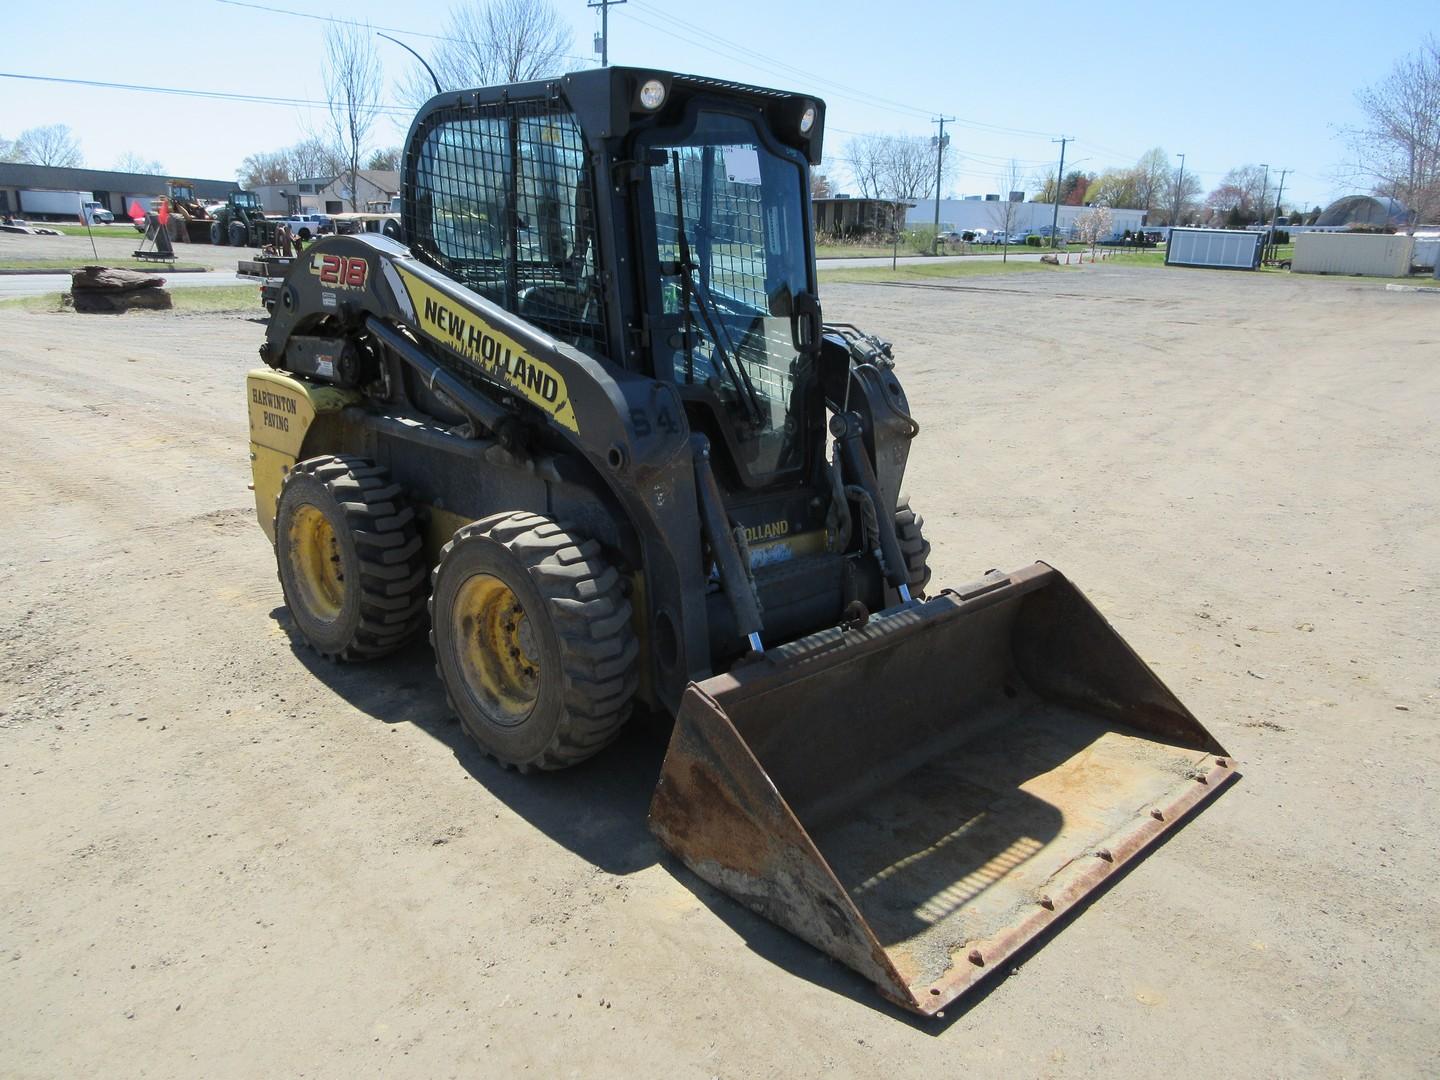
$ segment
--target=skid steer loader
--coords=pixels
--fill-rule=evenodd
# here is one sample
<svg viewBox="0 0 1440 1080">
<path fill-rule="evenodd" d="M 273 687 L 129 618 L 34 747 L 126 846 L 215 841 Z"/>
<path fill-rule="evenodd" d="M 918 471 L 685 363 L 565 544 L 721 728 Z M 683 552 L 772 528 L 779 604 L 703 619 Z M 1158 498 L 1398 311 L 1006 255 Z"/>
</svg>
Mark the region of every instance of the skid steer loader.
<svg viewBox="0 0 1440 1080">
<path fill-rule="evenodd" d="M 517 85 L 438 95 L 419 112 L 405 143 L 402 219 L 409 247 L 377 234 L 322 238 L 287 270 L 248 390 L 255 501 L 296 629 L 321 655 L 359 662 L 391 653 L 428 629 L 440 681 L 464 729 L 498 763 L 523 770 L 565 768 L 600 752 L 637 706 L 675 719 L 650 815 L 658 839 L 702 878 L 870 978 L 889 999 L 934 1015 L 1058 919 L 1236 775 L 1224 751 L 1062 574 L 1042 563 L 930 594 L 923 522 L 900 493 L 911 442 L 917 434 L 890 345 L 851 326 L 821 322 L 807 172 L 820 159 L 824 104 L 812 97 L 657 71 L 610 68 Z"/>
</svg>

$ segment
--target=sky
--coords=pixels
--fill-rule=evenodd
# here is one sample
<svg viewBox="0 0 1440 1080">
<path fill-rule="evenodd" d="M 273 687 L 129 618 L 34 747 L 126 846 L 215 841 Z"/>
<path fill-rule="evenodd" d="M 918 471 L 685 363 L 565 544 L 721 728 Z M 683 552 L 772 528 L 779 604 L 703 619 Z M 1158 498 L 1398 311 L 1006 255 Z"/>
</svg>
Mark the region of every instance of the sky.
<svg viewBox="0 0 1440 1080">
<path fill-rule="evenodd" d="M 657 67 L 813 93 L 827 101 L 826 167 L 845 192 L 844 143 L 857 133 L 934 134 L 933 118 L 945 114 L 955 161 L 942 185 L 947 196 L 997 192 L 1013 158 L 1027 177 L 1053 167 L 1059 136 L 1071 136 L 1065 164 L 1090 172 L 1131 165 L 1148 148 L 1161 146 L 1211 190 L 1230 167 L 1253 163 L 1288 170 L 1286 203 L 1323 204 L 1352 190 L 1344 131 L 1360 123 L 1354 92 L 1380 79 L 1427 34 L 1440 32 L 1440 3 L 1395 0 L 1374 20 L 1352 3 L 1272 1 L 1194 5 L 1116 1 L 1101 6 L 1033 0 L 1022 5 L 909 0 L 781 4 L 771 0 L 631 0 L 610 9 L 610 63 Z M 441 31 L 452 0 L 254 0 L 258 7 L 220 0 L 98 2 L 74 0 L 63 5 L 15 4 L 6 14 L 0 44 L 0 73 L 271 96 L 321 102 L 324 17 L 366 21 L 425 53 Z M 169 174 L 230 179 L 248 153 L 279 148 L 326 126 L 324 105 L 262 104 L 4 78 L 0 78 L 0 136 L 12 139 L 27 127 L 63 122 L 79 135 L 87 166 L 109 168 L 125 151 L 161 161 Z M 393 114 L 377 123 L 376 143 L 398 145 L 409 122 L 393 84 L 415 63 L 402 49 L 378 40 Z M 589 67 L 600 17 L 581 0 L 556 0 L 574 30 L 571 65 Z"/>
</svg>

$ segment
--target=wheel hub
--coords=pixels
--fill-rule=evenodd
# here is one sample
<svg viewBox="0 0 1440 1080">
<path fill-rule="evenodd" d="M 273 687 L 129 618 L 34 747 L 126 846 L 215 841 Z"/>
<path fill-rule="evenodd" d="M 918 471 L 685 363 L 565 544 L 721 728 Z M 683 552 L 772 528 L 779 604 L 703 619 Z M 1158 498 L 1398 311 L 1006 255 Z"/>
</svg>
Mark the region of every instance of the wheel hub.
<svg viewBox="0 0 1440 1080">
<path fill-rule="evenodd" d="M 295 580 L 309 613 L 323 621 L 332 621 L 339 616 L 345 600 L 346 589 L 342 559 L 335 531 L 324 514 L 314 506 L 305 504 L 298 507 L 291 520 L 289 544 Z"/>
<path fill-rule="evenodd" d="M 540 652 L 535 630 L 516 594 L 500 578 L 487 574 L 475 574 L 465 581 L 456 594 L 451 616 L 451 637 L 456 665 L 475 704 L 495 722 L 507 726 L 519 724 L 529 716 L 538 700 L 541 670 L 538 658 Z"/>
</svg>

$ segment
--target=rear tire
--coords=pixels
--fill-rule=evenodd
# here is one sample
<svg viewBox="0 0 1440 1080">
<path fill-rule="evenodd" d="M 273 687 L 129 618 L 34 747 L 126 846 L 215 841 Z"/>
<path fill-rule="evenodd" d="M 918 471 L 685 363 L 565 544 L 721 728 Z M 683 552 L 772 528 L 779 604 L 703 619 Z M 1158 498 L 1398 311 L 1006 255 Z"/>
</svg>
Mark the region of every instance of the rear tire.
<svg viewBox="0 0 1440 1080">
<path fill-rule="evenodd" d="M 391 482 L 385 469 L 360 457 L 327 455 L 299 462 L 286 477 L 278 498 L 275 534 L 279 575 L 287 606 L 302 636 L 317 653 L 328 658 L 349 661 L 374 659 L 392 652 L 406 644 L 423 625 L 428 580 L 414 513 L 399 486 Z"/>
<path fill-rule="evenodd" d="M 913 595 L 923 597 L 925 587 L 932 575 L 927 561 L 932 547 L 923 535 L 923 518 L 910 509 L 908 497 L 902 495 L 897 504 L 895 519 L 897 537 L 906 566 L 907 582 Z"/>
<path fill-rule="evenodd" d="M 629 715 L 638 680 L 638 643 L 631 624 L 632 609 L 622 592 L 619 574 L 604 560 L 597 542 L 579 537 L 544 516 L 523 512 L 507 512 L 486 517 L 460 529 L 444 549 L 432 579 L 430 636 L 439 674 L 452 709 L 481 750 L 508 768 L 553 770 L 574 765 L 596 754 L 615 737 Z"/>
</svg>

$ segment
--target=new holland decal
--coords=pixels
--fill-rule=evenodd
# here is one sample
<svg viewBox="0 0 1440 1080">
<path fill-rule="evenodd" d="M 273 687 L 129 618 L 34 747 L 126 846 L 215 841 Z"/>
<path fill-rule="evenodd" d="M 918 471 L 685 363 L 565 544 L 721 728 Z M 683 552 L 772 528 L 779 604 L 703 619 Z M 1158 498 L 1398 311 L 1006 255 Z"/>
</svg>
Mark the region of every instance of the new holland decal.
<svg viewBox="0 0 1440 1080">
<path fill-rule="evenodd" d="M 578 433 L 578 424 L 563 376 L 551 365 L 527 353 L 521 345 L 483 320 L 476 312 L 462 306 L 403 267 L 398 267 L 404 287 L 413 306 L 418 327 L 426 336 L 457 353 L 549 414 L 563 427 Z"/>
</svg>

